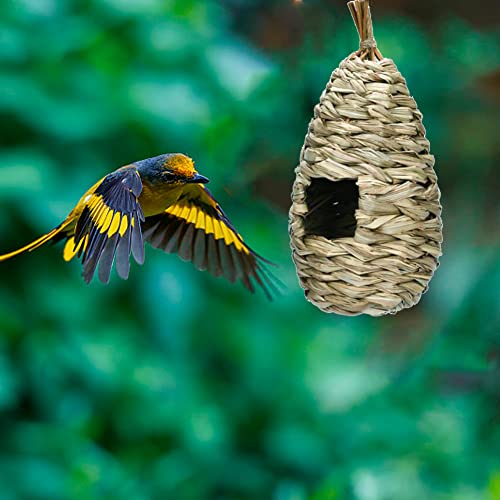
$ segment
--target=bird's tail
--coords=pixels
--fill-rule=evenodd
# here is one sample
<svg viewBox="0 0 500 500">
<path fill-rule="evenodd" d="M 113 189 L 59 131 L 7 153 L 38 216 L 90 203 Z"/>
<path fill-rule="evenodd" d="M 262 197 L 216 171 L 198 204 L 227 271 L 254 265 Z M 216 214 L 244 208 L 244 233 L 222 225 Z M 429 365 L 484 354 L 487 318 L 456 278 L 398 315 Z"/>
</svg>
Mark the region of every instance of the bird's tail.
<svg viewBox="0 0 500 500">
<path fill-rule="evenodd" d="M 59 234 L 65 230 L 69 223 L 70 222 L 66 221 L 61 224 L 48 233 L 44 235 L 27 245 L 19 249 L 9 253 L 0 256 L 0 263 L 22 253 L 27 251 L 31 251 L 41 246 L 46 243 L 56 239 Z"/>
</svg>

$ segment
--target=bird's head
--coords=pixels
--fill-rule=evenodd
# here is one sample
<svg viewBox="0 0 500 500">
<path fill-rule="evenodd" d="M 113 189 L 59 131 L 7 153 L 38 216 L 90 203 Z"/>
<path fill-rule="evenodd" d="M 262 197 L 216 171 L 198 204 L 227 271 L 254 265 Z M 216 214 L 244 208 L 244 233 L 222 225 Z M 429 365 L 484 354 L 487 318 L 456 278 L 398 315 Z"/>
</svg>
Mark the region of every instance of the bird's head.
<svg viewBox="0 0 500 500">
<path fill-rule="evenodd" d="M 195 169 L 193 160 L 189 157 L 180 153 L 171 153 L 162 155 L 137 162 L 134 164 L 140 173 L 142 178 L 154 183 L 182 184 L 189 183 L 208 183 L 209 179 L 199 174 Z"/>
</svg>

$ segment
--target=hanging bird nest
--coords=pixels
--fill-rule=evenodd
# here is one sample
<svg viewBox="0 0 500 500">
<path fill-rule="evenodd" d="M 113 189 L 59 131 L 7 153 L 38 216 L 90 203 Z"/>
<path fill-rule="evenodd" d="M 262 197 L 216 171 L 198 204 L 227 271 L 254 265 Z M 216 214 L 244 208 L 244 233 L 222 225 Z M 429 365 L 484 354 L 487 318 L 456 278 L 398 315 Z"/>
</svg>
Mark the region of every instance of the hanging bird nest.
<svg viewBox="0 0 500 500">
<path fill-rule="evenodd" d="M 360 37 L 360 49 L 344 60 L 333 73 L 315 109 L 302 150 L 293 188 L 289 228 L 293 258 L 299 279 L 307 299 L 323 311 L 347 315 L 369 314 L 373 316 L 392 314 L 416 304 L 427 288 L 441 254 L 442 231 L 440 197 L 434 166 L 434 161 L 422 122 L 422 116 L 409 92 L 406 82 L 393 61 L 382 56 L 374 39 L 368 0 L 354 0 L 348 4 Z"/>
</svg>

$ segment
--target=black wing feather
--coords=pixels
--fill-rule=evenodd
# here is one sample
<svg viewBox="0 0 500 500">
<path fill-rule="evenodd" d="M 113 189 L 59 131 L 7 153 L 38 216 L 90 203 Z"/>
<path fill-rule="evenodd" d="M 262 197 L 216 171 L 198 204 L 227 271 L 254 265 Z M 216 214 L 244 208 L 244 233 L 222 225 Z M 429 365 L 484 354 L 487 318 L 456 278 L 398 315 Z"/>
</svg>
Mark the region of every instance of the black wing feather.
<svg viewBox="0 0 500 500">
<path fill-rule="evenodd" d="M 120 278 L 124 279 L 128 279 L 129 274 L 130 270 L 130 260 L 131 248 L 132 232 L 130 226 L 126 232 L 124 236 L 120 240 L 116 252 L 115 260 L 116 264 L 116 269 L 118 274 Z"/>
<path fill-rule="evenodd" d="M 116 249 L 119 241 L 119 237 L 118 233 L 111 238 L 106 242 L 103 252 L 99 261 L 98 276 L 102 283 L 109 283 L 111 270 L 115 256 Z"/>
</svg>

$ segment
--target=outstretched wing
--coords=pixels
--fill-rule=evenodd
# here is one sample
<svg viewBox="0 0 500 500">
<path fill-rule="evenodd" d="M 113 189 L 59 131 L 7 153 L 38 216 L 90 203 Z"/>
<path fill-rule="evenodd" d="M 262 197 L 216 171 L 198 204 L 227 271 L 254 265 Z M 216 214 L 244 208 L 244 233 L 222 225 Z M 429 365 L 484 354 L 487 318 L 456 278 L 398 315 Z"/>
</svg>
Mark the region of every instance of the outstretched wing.
<svg viewBox="0 0 500 500">
<path fill-rule="evenodd" d="M 144 263 L 144 247 L 141 230 L 141 223 L 144 217 L 138 198 L 142 190 L 142 183 L 136 168 L 132 166 L 126 166 L 108 175 L 82 200 L 85 205 L 76 224 L 74 236 L 68 239 L 64 251 L 64 260 L 70 260 L 76 255 L 82 258 L 84 280 L 89 284 L 99 263 L 98 277 L 104 283 L 109 282 L 110 274 L 113 263 L 116 257 L 116 266 L 119 276 L 124 279 L 128 278 L 130 267 L 129 257 L 131 253 L 139 264 Z"/>
<path fill-rule="evenodd" d="M 167 253 L 177 253 L 181 259 L 192 262 L 200 270 L 207 270 L 214 276 L 222 275 L 231 282 L 241 281 L 248 290 L 254 293 L 256 283 L 263 289 L 267 297 L 271 299 L 273 294 L 279 293 L 276 279 L 264 265 L 270 263 L 251 250 L 242 239 L 209 191 L 202 184 L 186 184 L 180 197 L 176 203 L 167 208 L 163 214 L 147 217 L 143 225 L 144 239 L 154 247 L 162 249 Z"/>
</svg>

